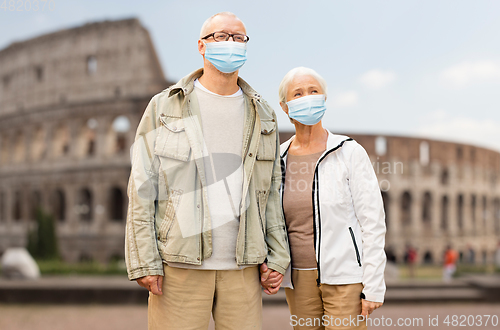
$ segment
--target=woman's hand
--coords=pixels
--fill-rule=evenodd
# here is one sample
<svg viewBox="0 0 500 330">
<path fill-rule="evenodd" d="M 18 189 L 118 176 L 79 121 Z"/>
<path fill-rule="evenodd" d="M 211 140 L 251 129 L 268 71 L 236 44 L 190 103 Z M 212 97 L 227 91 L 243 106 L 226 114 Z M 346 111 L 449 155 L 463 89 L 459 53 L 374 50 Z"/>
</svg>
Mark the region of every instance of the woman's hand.
<svg viewBox="0 0 500 330">
<path fill-rule="evenodd" d="M 373 313 L 374 310 L 382 306 L 384 304 L 380 302 L 376 302 L 368 301 L 364 299 L 362 299 L 362 308 L 361 315 L 362 315 L 366 318 L 364 319 L 368 318 L 371 313 Z"/>
</svg>

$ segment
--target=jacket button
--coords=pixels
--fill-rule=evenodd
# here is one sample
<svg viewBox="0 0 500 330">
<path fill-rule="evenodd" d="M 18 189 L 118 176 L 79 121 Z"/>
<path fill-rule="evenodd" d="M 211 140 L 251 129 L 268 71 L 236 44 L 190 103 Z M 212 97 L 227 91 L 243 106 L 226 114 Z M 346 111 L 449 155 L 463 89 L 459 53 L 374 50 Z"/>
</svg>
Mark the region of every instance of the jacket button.
<svg viewBox="0 0 500 330">
<path fill-rule="evenodd" d="M 199 261 L 200 259 L 198 256 L 197 260 Z"/>
<path fill-rule="evenodd" d="M 197 208 L 200 208 L 200 204 L 197 204 Z"/>
<path fill-rule="evenodd" d="M 267 130 L 263 130 L 263 133 L 266 134 L 269 132 Z"/>
<path fill-rule="evenodd" d="M 251 157 L 254 155 L 251 153 L 249 153 L 248 156 Z"/>
</svg>

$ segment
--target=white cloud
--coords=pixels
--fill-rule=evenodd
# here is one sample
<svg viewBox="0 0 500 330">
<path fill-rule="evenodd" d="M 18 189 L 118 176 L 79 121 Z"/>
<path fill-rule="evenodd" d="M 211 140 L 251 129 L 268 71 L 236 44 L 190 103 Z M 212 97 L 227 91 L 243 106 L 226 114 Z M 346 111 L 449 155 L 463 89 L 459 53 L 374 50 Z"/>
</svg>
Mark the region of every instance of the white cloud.
<svg viewBox="0 0 500 330">
<path fill-rule="evenodd" d="M 482 120 L 468 117 L 459 116 L 455 117 L 442 110 L 439 110 L 425 117 L 422 124 L 417 130 L 417 135 L 438 139 L 482 146 L 500 151 L 500 123 L 493 120 L 487 119 Z"/>
<path fill-rule="evenodd" d="M 446 85 L 453 87 L 462 87 L 469 84 L 484 81 L 500 79 L 500 64 L 493 61 L 485 61 L 465 62 L 450 67 L 442 71 L 440 75 L 441 80 Z"/>
<path fill-rule="evenodd" d="M 361 83 L 368 87 L 372 89 L 380 89 L 385 87 L 391 83 L 396 80 L 396 74 L 392 71 L 385 71 L 377 69 L 373 69 L 363 74 L 359 79 Z"/>
<path fill-rule="evenodd" d="M 332 96 L 328 97 L 331 98 L 331 105 L 334 107 L 349 107 L 354 106 L 358 104 L 358 93 L 355 91 L 347 91 L 343 92 L 336 93 Z"/>
</svg>

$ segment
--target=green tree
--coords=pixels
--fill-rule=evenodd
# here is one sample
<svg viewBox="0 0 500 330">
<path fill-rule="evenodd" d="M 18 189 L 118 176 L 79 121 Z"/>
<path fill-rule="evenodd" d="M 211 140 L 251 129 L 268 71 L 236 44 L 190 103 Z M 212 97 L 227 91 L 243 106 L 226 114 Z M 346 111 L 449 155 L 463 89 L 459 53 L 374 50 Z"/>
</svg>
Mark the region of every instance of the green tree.
<svg viewBox="0 0 500 330">
<path fill-rule="evenodd" d="M 42 209 L 38 208 L 36 212 L 36 228 L 28 232 L 28 244 L 27 249 L 33 257 L 40 259 L 57 259 L 59 256 L 57 238 L 55 228 L 55 222 L 53 216 L 43 211 Z"/>
</svg>

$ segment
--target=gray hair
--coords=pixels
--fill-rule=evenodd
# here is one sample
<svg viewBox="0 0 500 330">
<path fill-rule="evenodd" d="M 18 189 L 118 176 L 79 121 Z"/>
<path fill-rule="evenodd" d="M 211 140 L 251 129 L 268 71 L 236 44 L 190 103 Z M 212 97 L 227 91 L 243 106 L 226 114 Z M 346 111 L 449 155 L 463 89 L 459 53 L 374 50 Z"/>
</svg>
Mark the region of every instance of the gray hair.
<svg viewBox="0 0 500 330">
<path fill-rule="evenodd" d="M 279 99 L 281 103 L 286 103 L 286 98 L 289 86 L 295 77 L 304 76 L 309 76 L 315 79 L 319 84 L 326 99 L 327 93 L 327 86 L 326 82 L 317 72 L 312 69 L 304 67 L 297 67 L 290 70 L 284 77 L 281 82 L 279 86 Z"/>
<path fill-rule="evenodd" d="M 200 38 L 201 38 L 210 33 L 209 28 L 211 23 L 214 18 L 220 15 L 226 16 L 230 16 L 235 18 L 241 21 L 234 13 L 226 11 L 227 12 L 221 12 L 214 15 L 210 17 L 203 23 L 200 33 Z M 245 26 L 243 22 L 242 21 L 243 26 Z M 245 29 L 246 31 L 246 26 Z"/>
</svg>

